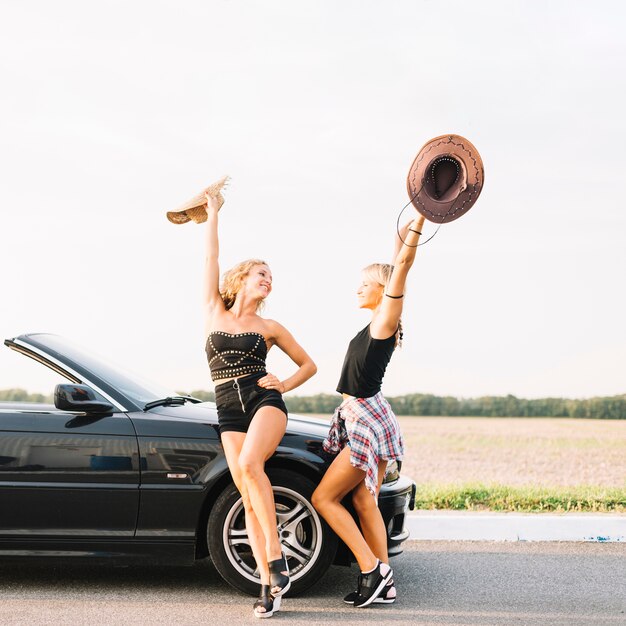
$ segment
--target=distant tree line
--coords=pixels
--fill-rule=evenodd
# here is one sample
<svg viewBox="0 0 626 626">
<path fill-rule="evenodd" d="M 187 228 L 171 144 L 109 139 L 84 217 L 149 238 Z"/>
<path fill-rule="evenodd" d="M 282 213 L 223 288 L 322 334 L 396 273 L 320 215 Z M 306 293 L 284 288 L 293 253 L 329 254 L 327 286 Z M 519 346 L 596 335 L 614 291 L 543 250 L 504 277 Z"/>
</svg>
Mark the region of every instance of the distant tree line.
<svg viewBox="0 0 626 626">
<path fill-rule="evenodd" d="M 528 399 L 518 398 L 512 395 L 502 396 L 488 396 L 464 399 L 447 396 L 436 396 L 428 394 L 409 394 L 388 399 L 397 415 L 449 416 L 560 417 L 610 419 L 626 419 L 626 395 L 580 399 L 552 398 Z"/>
<path fill-rule="evenodd" d="M 213 391 L 196 390 L 188 394 L 205 402 L 209 401 L 214 403 L 215 399 L 215 395 Z M 182 392 L 181 395 L 187 395 L 186 393 Z"/>
<path fill-rule="evenodd" d="M 518 398 L 512 395 L 502 396 L 487 396 L 467 399 L 448 396 L 437 396 L 429 394 L 409 394 L 387 398 L 397 415 L 442 416 L 522 417 L 562 417 L 608 419 L 626 419 L 626 395 L 580 399 L 553 398 L 527 399 Z M 295 413 L 331 414 L 342 399 L 336 394 L 318 394 L 311 396 L 285 396 L 285 401 L 289 410 Z M 54 402 L 51 395 L 29 393 L 22 389 L 0 390 L 0 401 L 50 403 Z M 205 401 L 214 401 L 213 391 L 194 390 L 191 395 Z"/>
<path fill-rule="evenodd" d="M 626 419 L 626 394 L 608 397 L 597 397 L 586 399 L 547 398 L 535 399 L 522 399 L 513 395 L 501 396 L 486 396 L 468 399 L 428 394 L 408 394 L 403 396 L 387 397 L 393 409 L 399 415 L 434 416 L 528 417 L 562 417 L 608 419 Z M 342 399 L 336 394 L 319 394 L 311 396 L 285 396 L 285 401 L 289 410 L 295 413 L 331 414 Z M 214 392 L 194 391 L 190 394 L 205 401 L 214 401 Z"/>
<path fill-rule="evenodd" d="M 7 401 L 16 402 L 46 403 L 51 404 L 53 403 L 53 398 L 52 394 L 48 395 L 37 393 L 30 393 L 23 389 L 17 388 L 12 388 L 10 389 L 0 390 L 0 401 L 9 402 Z"/>
<path fill-rule="evenodd" d="M 434 416 L 530 417 L 562 417 L 608 419 L 626 419 L 626 395 L 607 397 L 598 397 L 578 400 L 561 398 L 522 399 L 512 395 L 502 396 L 487 396 L 467 399 L 448 396 L 437 396 L 429 394 L 409 394 L 387 398 L 397 415 Z M 298 413 L 331 413 L 341 400 L 337 395 L 327 394 L 319 394 L 314 396 L 285 396 L 285 401 L 289 410 Z"/>
</svg>

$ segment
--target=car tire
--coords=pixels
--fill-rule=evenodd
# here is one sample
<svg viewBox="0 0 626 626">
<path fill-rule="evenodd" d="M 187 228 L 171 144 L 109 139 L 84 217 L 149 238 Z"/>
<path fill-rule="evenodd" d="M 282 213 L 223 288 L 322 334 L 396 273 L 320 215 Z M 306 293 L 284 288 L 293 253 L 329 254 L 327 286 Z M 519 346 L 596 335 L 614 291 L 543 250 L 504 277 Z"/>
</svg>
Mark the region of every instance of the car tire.
<svg viewBox="0 0 626 626">
<path fill-rule="evenodd" d="M 309 479 L 293 471 L 278 469 L 268 469 L 267 473 L 272 484 L 276 506 L 279 534 L 283 550 L 287 558 L 293 584 L 287 595 L 296 595 L 303 592 L 318 581 L 333 562 L 337 548 L 337 537 L 313 507 L 311 503 L 311 497 L 316 485 Z M 231 483 L 218 497 L 211 509 L 207 526 L 207 541 L 210 555 L 215 566 L 224 579 L 236 588 L 252 595 L 258 595 L 260 582 L 245 529 L 245 518 L 242 498 L 235 485 Z"/>
</svg>

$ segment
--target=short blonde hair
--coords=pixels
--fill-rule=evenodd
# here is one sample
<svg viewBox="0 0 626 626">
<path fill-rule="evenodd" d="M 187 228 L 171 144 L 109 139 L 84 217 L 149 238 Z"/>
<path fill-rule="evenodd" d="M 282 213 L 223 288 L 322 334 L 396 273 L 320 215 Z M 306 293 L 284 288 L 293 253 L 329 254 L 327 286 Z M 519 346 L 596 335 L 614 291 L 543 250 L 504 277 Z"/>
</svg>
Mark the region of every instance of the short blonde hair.
<svg viewBox="0 0 626 626">
<path fill-rule="evenodd" d="M 370 280 L 377 283 L 383 287 L 383 298 L 386 287 L 391 277 L 394 268 L 392 264 L 374 263 L 367 266 L 362 270 L 364 275 Z M 401 318 L 398 323 L 398 333 L 396 342 L 396 346 L 401 347 L 403 336 L 403 327 Z"/>
<path fill-rule="evenodd" d="M 258 259 L 249 259 L 239 263 L 223 274 L 222 283 L 220 287 L 220 294 L 227 310 L 231 309 L 235 303 L 237 294 L 241 289 L 244 282 L 253 267 L 259 265 L 268 265 L 265 261 Z M 260 299 L 257 305 L 257 312 L 262 309 L 264 301 Z"/>
</svg>

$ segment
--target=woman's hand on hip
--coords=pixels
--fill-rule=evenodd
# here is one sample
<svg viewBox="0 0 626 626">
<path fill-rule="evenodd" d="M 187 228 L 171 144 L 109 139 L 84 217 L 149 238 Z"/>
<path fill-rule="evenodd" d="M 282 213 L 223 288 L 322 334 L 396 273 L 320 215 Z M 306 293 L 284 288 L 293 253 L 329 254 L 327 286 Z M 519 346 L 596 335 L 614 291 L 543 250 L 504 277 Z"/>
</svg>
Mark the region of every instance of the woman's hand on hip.
<svg viewBox="0 0 626 626">
<path fill-rule="evenodd" d="M 273 389 L 278 390 L 281 394 L 285 392 L 283 383 L 274 375 L 269 373 L 257 381 L 257 385 L 263 388 L 268 389 Z"/>
</svg>

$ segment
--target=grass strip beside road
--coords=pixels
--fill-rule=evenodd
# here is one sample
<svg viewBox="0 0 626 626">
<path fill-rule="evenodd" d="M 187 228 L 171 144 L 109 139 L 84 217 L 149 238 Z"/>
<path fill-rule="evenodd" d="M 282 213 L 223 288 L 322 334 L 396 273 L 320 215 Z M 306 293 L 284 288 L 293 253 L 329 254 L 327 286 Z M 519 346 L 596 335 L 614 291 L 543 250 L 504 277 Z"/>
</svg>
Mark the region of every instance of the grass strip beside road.
<svg viewBox="0 0 626 626">
<path fill-rule="evenodd" d="M 546 486 L 515 486 L 472 484 L 448 485 L 418 484 L 415 503 L 415 509 L 437 510 L 442 509 L 453 510 L 515 512 L 562 512 L 626 513 L 626 489 L 595 486 L 550 487 Z"/>
</svg>

